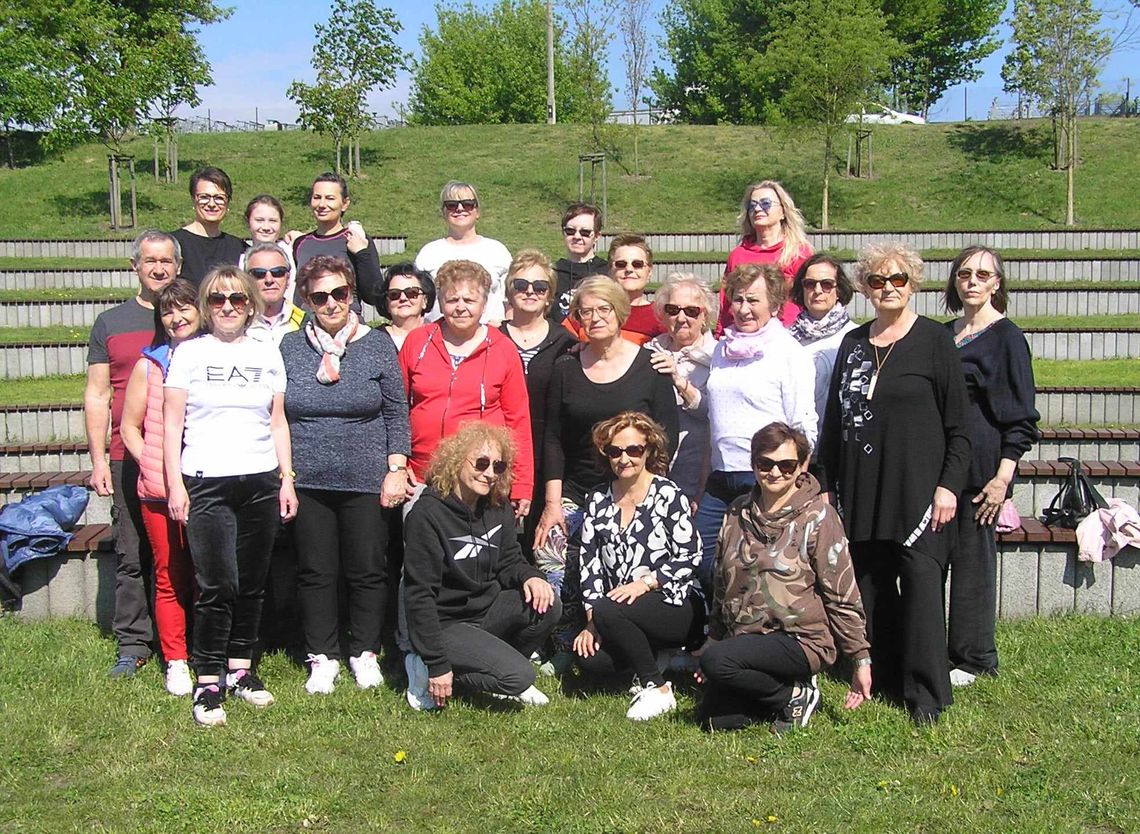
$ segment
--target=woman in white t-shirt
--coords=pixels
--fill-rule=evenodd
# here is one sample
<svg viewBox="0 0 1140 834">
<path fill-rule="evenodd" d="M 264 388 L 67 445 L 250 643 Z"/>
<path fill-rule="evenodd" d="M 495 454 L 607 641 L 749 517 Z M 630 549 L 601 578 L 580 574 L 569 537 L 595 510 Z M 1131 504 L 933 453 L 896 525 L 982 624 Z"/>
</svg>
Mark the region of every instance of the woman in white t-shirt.
<svg viewBox="0 0 1140 834">
<path fill-rule="evenodd" d="M 200 286 L 199 307 L 207 334 L 182 345 L 170 364 L 164 390 L 164 453 L 168 484 L 168 506 L 171 519 L 184 523 L 199 585 L 194 624 L 194 652 L 197 681 L 193 697 L 193 718 L 202 725 L 225 724 L 224 700 L 228 692 L 256 707 L 267 707 L 275 700 L 252 668 L 252 656 L 258 638 L 264 588 L 279 519 L 293 519 L 297 508 L 289 431 L 284 412 L 285 370 L 276 346 L 246 338 L 246 330 L 262 304 L 252 277 L 234 266 L 211 269 Z"/>
<path fill-rule="evenodd" d="M 433 279 L 440 266 L 449 261 L 458 260 L 474 261 L 488 271 L 491 277 L 491 285 L 481 323 L 497 327 L 505 317 L 506 309 L 505 281 L 512 259 L 509 251 L 500 241 L 478 235 L 475 228 L 480 215 L 480 201 L 475 186 L 459 181 L 449 181 L 443 188 L 440 195 L 441 211 L 448 228 L 447 236 L 431 242 L 422 247 L 415 259 L 415 266 L 430 273 Z M 437 303 L 426 318 L 432 322 L 442 317 Z"/>
</svg>

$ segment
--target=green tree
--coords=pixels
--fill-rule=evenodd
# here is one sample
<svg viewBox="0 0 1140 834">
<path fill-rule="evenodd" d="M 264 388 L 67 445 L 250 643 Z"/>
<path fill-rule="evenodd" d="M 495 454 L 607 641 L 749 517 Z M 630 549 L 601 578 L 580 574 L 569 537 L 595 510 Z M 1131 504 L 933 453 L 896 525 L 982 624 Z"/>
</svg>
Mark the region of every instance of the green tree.
<svg viewBox="0 0 1140 834">
<path fill-rule="evenodd" d="M 335 0 L 329 20 L 316 26 L 312 62 L 317 77 L 314 85 L 294 80 L 286 93 L 299 107 L 302 127 L 333 137 L 336 150 L 336 171 L 342 170 L 342 148 L 347 141 L 347 172 L 353 176 L 360 176 L 360 134 L 374 126 L 374 118 L 367 108 L 367 97 L 373 91 L 391 88 L 395 84 L 398 71 L 406 66 L 406 56 L 394 41 L 402 26 L 392 9 L 378 7 L 372 0 Z"/>
<path fill-rule="evenodd" d="M 845 119 L 872 87 L 888 74 L 890 60 L 899 50 L 898 42 L 888 33 L 886 19 L 874 0 L 791 0 L 780 9 L 775 21 L 776 34 L 767 51 L 764 62 L 783 90 L 778 104 L 782 113 L 790 119 L 815 126 L 822 135 L 824 148 L 823 159 L 821 226 L 826 230 L 829 225 L 829 194 L 835 137 L 845 129 Z"/>
<path fill-rule="evenodd" d="M 1089 0 L 1015 0 L 1011 21 L 1013 49 L 1006 59 L 1001 73 L 1007 90 L 1020 92 L 1053 117 L 1055 126 L 1055 157 L 1066 173 L 1066 225 L 1075 224 L 1074 172 L 1077 162 L 1077 115 L 1096 85 L 1100 69 L 1113 47 L 1112 39 L 1101 27 L 1101 14 Z"/>
</svg>

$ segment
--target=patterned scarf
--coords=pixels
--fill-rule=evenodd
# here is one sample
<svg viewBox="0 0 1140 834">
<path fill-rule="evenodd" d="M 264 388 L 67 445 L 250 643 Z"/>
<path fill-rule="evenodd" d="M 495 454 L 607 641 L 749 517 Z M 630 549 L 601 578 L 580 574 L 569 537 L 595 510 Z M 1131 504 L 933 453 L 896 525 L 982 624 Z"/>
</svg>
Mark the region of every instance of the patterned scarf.
<svg viewBox="0 0 1140 834">
<path fill-rule="evenodd" d="M 820 319 L 813 318 L 806 309 L 801 311 L 796 319 L 788 328 L 789 333 L 803 346 L 833 335 L 841 331 L 850 321 L 849 313 L 843 305 L 837 304 Z"/>
<path fill-rule="evenodd" d="M 340 380 L 340 357 L 344 355 L 347 344 L 353 340 L 361 324 L 355 312 L 349 310 L 347 324 L 334 336 L 316 326 L 311 318 L 305 325 L 305 334 L 312 346 L 322 351 L 322 357 L 315 376 L 319 382 L 326 385 L 334 384 Z"/>
</svg>

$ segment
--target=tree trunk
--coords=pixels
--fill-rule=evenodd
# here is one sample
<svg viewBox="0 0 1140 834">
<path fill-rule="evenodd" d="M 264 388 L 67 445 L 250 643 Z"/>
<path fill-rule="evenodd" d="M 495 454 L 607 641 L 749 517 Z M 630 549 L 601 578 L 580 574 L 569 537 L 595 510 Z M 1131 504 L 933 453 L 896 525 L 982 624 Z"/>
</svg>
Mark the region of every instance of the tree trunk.
<svg viewBox="0 0 1140 834">
<path fill-rule="evenodd" d="M 4 135 L 5 137 L 7 166 L 10 170 L 14 170 L 14 152 L 13 148 L 11 130 L 9 126 L 5 125 Z"/>
<path fill-rule="evenodd" d="M 355 172 L 356 177 L 361 177 L 361 159 L 360 140 L 358 135 L 355 140 L 354 160 Z"/>
<path fill-rule="evenodd" d="M 830 169 L 832 154 L 832 135 L 829 133 L 825 135 L 825 146 L 822 197 L 821 228 L 826 231 L 829 227 L 829 199 Z"/>
<path fill-rule="evenodd" d="M 1071 226 L 1075 224 L 1074 207 L 1074 171 L 1076 163 L 1076 143 L 1075 139 L 1076 123 L 1076 117 L 1070 117 L 1066 133 L 1066 154 L 1067 158 L 1066 183 L 1066 225 Z"/>
<path fill-rule="evenodd" d="M 335 140 L 336 158 L 335 170 L 337 174 L 341 174 L 342 170 L 342 141 L 338 136 Z"/>
<path fill-rule="evenodd" d="M 160 179 L 159 143 L 159 139 L 156 135 L 153 140 L 153 147 L 154 153 L 153 168 L 154 178 L 157 183 Z"/>
</svg>

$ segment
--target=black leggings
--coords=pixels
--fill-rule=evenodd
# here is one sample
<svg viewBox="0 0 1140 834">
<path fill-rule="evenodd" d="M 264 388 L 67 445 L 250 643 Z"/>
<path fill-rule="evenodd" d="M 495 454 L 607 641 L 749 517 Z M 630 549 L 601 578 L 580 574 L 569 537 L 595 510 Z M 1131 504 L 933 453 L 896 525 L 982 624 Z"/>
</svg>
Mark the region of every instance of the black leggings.
<svg viewBox="0 0 1140 834">
<path fill-rule="evenodd" d="M 704 606 L 699 596 L 691 592 L 681 606 L 669 604 L 660 590 L 654 590 L 641 596 L 631 604 L 617 603 L 606 597 L 592 601 L 593 622 L 598 632 L 601 649 L 593 656 L 586 658 L 575 656 L 580 667 L 586 674 L 611 675 L 620 670 L 631 669 L 643 686 L 661 686 L 665 681 L 656 659 L 656 650 L 684 646 L 696 629 L 704 623 Z"/>
<path fill-rule="evenodd" d="M 977 492 L 963 492 L 959 498 L 957 515 L 953 523 L 957 526 L 957 544 L 950 557 L 948 645 L 950 666 L 975 674 L 995 674 L 998 668 L 998 656 L 995 637 L 996 614 L 997 550 L 994 525 L 981 525 L 973 518 L 977 506 L 972 502 Z"/>
<path fill-rule="evenodd" d="M 718 729 L 735 729 L 744 727 L 785 707 L 790 699 L 795 684 L 808 682 L 812 673 L 807 658 L 797 639 L 785 632 L 778 631 L 765 634 L 743 634 L 707 644 L 700 657 L 701 671 L 706 680 L 706 690 L 700 711 L 701 724 Z"/>
</svg>

